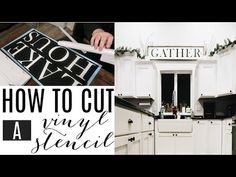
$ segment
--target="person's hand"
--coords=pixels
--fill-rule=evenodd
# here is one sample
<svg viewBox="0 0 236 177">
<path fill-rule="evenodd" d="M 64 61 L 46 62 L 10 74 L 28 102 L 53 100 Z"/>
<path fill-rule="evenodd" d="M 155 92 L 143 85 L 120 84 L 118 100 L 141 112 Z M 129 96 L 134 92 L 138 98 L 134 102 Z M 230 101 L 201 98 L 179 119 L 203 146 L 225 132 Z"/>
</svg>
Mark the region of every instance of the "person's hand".
<svg viewBox="0 0 236 177">
<path fill-rule="evenodd" d="M 95 49 L 99 48 L 99 52 L 100 51 L 104 48 L 110 48 L 112 44 L 113 40 L 113 35 L 101 29 L 97 29 L 93 31 L 92 36 L 90 42 L 91 45 L 94 46 Z"/>
</svg>

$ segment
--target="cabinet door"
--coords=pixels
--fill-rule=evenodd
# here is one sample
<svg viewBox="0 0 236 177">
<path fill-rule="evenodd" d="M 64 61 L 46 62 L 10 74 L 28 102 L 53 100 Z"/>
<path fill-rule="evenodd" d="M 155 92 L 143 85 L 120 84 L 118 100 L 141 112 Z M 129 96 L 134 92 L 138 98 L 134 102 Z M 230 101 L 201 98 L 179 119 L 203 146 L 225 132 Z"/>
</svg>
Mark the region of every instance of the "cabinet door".
<svg viewBox="0 0 236 177">
<path fill-rule="evenodd" d="M 199 97 L 204 96 L 215 96 L 216 94 L 216 73 L 216 63 L 201 63 L 199 64 L 198 73 L 198 91 Z"/>
<path fill-rule="evenodd" d="M 208 139 L 207 143 L 208 147 L 207 152 L 209 154 L 221 154 L 221 145 L 222 141 L 220 140 L 222 140 L 221 135 L 222 137 L 221 120 L 209 120 L 208 123 Z"/>
<path fill-rule="evenodd" d="M 236 68 L 235 70 L 236 63 L 236 59 L 235 61 L 236 55 L 236 50 L 235 49 L 233 50 L 231 56 L 232 54 L 231 60 L 232 74 L 232 93 L 235 94 L 236 94 L 236 78 L 235 80 L 236 72 Z"/>
<path fill-rule="evenodd" d="M 232 131 L 227 130 L 223 135 L 223 140 L 224 138 L 223 145 L 222 154 L 227 155 L 232 155 Z"/>
<path fill-rule="evenodd" d="M 155 143 L 155 154 L 175 154 L 175 133 L 156 133 L 155 140 L 156 140 Z"/>
<path fill-rule="evenodd" d="M 135 65 L 133 60 L 125 59 L 119 59 L 116 63 L 116 78 L 116 95 L 121 96 L 135 96 Z"/>
<path fill-rule="evenodd" d="M 194 152 L 193 140 L 193 136 L 192 133 L 177 133 L 175 139 L 176 137 L 175 144 L 175 153 L 178 154 L 193 154 Z"/>
<path fill-rule="evenodd" d="M 154 130 L 154 118 L 150 116 L 143 114 L 142 115 L 142 129 L 143 133 L 145 131 L 150 131 Z"/>
<path fill-rule="evenodd" d="M 137 133 L 139 134 L 135 134 L 129 135 L 129 139 L 133 139 L 132 140 L 129 144 L 128 149 L 128 154 L 135 155 L 141 155 L 142 153 L 142 142 L 141 133 Z"/>
<path fill-rule="evenodd" d="M 227 155 L 231 155 L 232 153 L 232 119 L 225 119 L 223 122 L 222 129 L 223 127 L 222 132 L 222 154 Z"/>
<path fill-rule="evenodd" d="M 142 63 L 144 62 L 136 64 L 136 71 L 135 78 L 136 84 L 135 90 L 136 88 L 136 95 L 137 97 L 148 96 L 154 97 L 154 93 L 153 92 L 155 84 L 153 83 L 155 82 L 154 77 L 154 69 L 152 64 L 150 63 Z"/>
<path fill-rule="evenodd" d="M 120 155 L 127 155 L 128 153 L 128 142 L 129 136 L 123 136 L 119 137 L 115 137 L 115 154 Z"/>
<path fill-rule="evenodd" d="M 137 133 L 137 134 L 126 135 L 124 136 L 116 137 L 115 140 L 115 154 L 120 155 L 136 154 L 137 155 L 142 154 L 142 144 L 141 133 Z"/>
<path fill-rule="evenodd" d="M 232 89 L 233 73 L 232 67 L 233 69 L 231 59 L 229 55 L 222 56 L 220 55 L 218 59 L 218 70 L 217 77 L 218 77 L 217 81 L 217 85 L 218 95 L 226 94 L 231 93 Z"/>
<path fill-rule="evenodd" d="M 150 132 L 146 132 L 142 133 L 142 147 L 143 153 L 141 154 L 148 155 L 154 155 L 154 131 L 148 131 Z"/>
<path fill-rule="evenodd" d="M 134 133 L 141 132 L 141 123 L 142 125 L 141 113 L 136 112 L 119 107 L 116 106 L 115 109 L 115 134 L 116 136 L 121 135 L 129 134 Z"/>
<path fill-rule="evenodd" d="M 193 129 L 194 145 L 194 154 L 207 154 L 207 143 L 208 127 L 208 120 L 194 120 L 193 123 Z"/>
</svg>

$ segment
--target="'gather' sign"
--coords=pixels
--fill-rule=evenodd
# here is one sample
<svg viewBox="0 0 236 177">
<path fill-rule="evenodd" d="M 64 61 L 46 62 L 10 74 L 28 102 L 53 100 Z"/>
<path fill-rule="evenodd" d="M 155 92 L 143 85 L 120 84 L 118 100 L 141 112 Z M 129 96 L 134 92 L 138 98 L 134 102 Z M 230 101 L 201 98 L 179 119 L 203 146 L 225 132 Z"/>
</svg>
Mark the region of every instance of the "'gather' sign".
<svg viewBox="0 0 236 177">
<path fill-rule="evenodd" d="M 202 57 L 204 53 L 204 47 L 202 46 L 148 46 L 148 55 L 149 59 L 167 59 L 167 60 L 171 59 L 176 60 L 180 59 L 187 60 L 198 59 Z"/>
</svg>

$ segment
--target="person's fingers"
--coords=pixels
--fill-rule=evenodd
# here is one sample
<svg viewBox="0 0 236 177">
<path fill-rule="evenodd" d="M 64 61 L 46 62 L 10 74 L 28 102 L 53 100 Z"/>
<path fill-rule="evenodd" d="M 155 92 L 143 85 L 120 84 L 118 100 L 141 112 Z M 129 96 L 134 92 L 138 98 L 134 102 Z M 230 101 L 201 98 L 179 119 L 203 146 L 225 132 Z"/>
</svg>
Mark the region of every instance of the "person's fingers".
<svg viewBox="0 0 236 177">
<path fill-rule="evenodd" d="M 103 31 L 99 31 L 95 33 L 93 33 L 93 37 L 92 35 L 90 42 L 91 46 L 93 46 L 96 50 L 98 47 L 99 51 L 102 51 L 103 48 L 110 48 L 113 42 L 113 36 L 109 33 Z"/>
<path fill-rule="evenodd" d="M 93 45 L 96 50 L 98 47 L 98 45 L 101 39 L 101 36 L 100 35 L 96 35 L 95 39 L 94 40 L 94 45 Z"/>
<path fill-rule="evenodd" d="M 113 36 L 109 36 L 107 40 L 106 47 L 106 48 L 110 48 L 112 44 L 113 40 Z"/>
<path fill-rule="evenodd" d="M 90 42 L 91 46 L 94 46 L 95 36 L 94 34 L 91 38 Z"/>
<path fill-rule="evenodd" d="M 101 40 L 100 41 L 99 47 L 99 51 L 103 51 L 102 50 L 105 46 L 106 40 L 107 42 L 107 37 L 106 36 L 102 36 Z"/>
<path fill-rule="evenodd" d="M 97 33 L 95 34 L 91 37 L 90 43 L 92 47 L 93 45 L 94 47 L 96 39 L 100 37 L 101 36 Z"/>
</svg>

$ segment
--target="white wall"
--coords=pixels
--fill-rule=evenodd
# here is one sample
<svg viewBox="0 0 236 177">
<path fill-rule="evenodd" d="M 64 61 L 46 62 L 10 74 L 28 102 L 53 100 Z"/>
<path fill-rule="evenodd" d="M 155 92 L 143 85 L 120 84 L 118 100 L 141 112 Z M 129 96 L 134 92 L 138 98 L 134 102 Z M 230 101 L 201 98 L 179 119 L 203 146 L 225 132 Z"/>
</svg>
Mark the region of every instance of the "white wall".
<svg viewBox="0 0 236 177">
<path fill-rule="evenodd" d="M 160 23 L 160 22 L 149 23 L 145 22 L 139 23 L 131 23 L 126 22 L 124 23 L 115 23 L 115 47 L 124 46 L 128 46 L 134 48 L 140 48 L 145 50 L 147 45 L 161 45 L 194 46 L 200 45 L 201 46 L 206 46 L 208 54 L 217 44 L 215 43 L 224 44 L 224 39 L 229 38 L 231 41 L 236 39 L 236 23 L 230 23 L 222 22 L 224 23 L 202 22 L 164 22 Z"/>
</svg>

